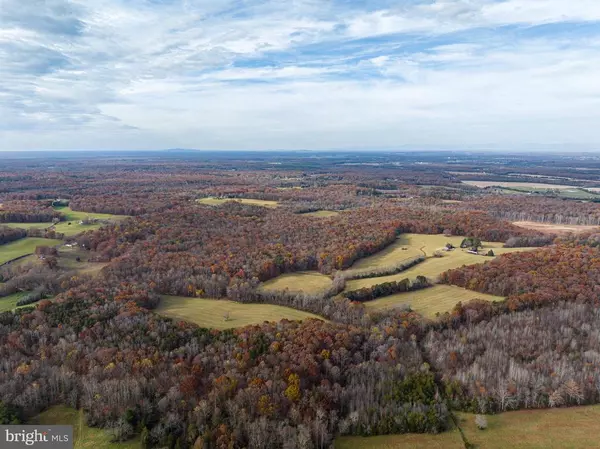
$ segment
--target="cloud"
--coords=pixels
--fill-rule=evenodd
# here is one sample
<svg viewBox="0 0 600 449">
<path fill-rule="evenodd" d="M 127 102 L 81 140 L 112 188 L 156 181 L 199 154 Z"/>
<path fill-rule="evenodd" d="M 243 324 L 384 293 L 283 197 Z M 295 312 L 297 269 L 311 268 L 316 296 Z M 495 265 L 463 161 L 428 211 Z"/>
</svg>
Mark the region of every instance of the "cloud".
<svg viewBox="0 0 600 449">
<path fill-rule="evenodd" d="M 59 148 L 142 148 L 185 147 L 227 149 L 260 148 L 383 148 L 431 146 L 448 147 L 477 146 L 524 148 L 531 143 L 600 145 L 597 123 L 600 118 L 600 27 L 600 2 L 585 0 L 426 0 L 386 1 L 298 0 L 291 3 L 280 0 L 76 0 L 3 0 L 0 13 L 0 149 Z"/>
</svg>

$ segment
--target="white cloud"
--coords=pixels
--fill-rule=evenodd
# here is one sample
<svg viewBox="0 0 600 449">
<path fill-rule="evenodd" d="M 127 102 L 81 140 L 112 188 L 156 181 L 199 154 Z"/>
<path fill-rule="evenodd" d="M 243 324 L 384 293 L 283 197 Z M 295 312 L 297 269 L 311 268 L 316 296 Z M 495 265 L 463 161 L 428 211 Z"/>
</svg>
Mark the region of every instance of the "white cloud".
<svg viewBox="0 0 600 449">
<path fill-rule="evenodd" d="M 19 0 L 4 0 L 0 12 L 0 149 L 25 148 L 146 148 L 175 147 L 214 148 L 291 148 L 396 147 L 404 145 L 460 146 L 492 143 L 517 147 L 527 142 L 600 144 L 600 132 L 596 124 L 600 118 L 600 31 L 580 31 L 569 23 L 600 22 L 600 2 L 585 0 L 450 0 L 406 2 L 393 9 L 347 9 L 333 1 L 247 1 L 243 10 L 235 1 L 175 0 L 162 2 L 141 0 L 47 0 L 45 8 Z M 536 33 L 516 32 L 522 28 L 561 22 L 560 34 L 549 27 Z"/>
</svg>

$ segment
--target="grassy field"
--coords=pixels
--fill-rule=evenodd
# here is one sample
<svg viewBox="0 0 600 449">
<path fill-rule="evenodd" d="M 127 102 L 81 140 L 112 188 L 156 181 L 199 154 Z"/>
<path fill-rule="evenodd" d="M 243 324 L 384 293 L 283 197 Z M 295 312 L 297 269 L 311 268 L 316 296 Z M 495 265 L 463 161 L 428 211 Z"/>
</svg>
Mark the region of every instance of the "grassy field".
<svg viewBox="0 0 600 449">
<path fill-rule="evenodd" d="M 461 287 L 445 285 L 436 285 L 432 287 L 411 292 L 395 294 L 364 303 L 367 308 L 373 310 L 378 310 L 394 308 L 404 305 L 408 305 L 415 311 L 428 318 L 434 318 L 437 312 L 442 313 L 449 311 L 459 302 L 465 303 L 473 299 L 480 299 L 490 301 L 500 301 L 504 299 L 503 297 L 493 296 L 461 288 Z"/>
<path fill-rule="evenodd" d="M 83 412 L 63 406 L 55 406 L 40 414 L 29 422 L 29 424 L 52 425 L 73 425 L 74 449 L 141 449 L 141 444 L 138 437 L 134 437 L 132 440 L 122 443 L 110 443 L 111 438 L 110 433 L 102 429 L 88 427 L 85 423 Z"/>
<path fill-rule="evenodd" d="M 55 209 L 61 211 L 65 216 L 65 221 L 62 221 L 55 226 L 56 232 L 63 233 L 67 236 L 75 235 L 85 231 L 99 229 L 104 223 L 97 223 L 85 225 L 78 222 L 86 218 L 94 218 L 98 220 L 103 220 L 116 221 L 125 219 L 128 216 L 114 215 L 110 214 L 92 213 L 76 211 L 71 210 L 69 207 L 55 207 Z"/>
<path fill-rule="evenodd" d="M 59 263 L 59 267 L 69 270 L 75 270 L 80 274 L 89 274 L 93 276 L 98 274 L 102 268 L 109 264 L 108 263 L 92 262 L 87 262 L 87 260 L 90 256 L 90 252 L 77 247 L 71 247 L 71 248 L 63 246 L 59 250 L 59 255 L 58 259 Z M 81 261 L 76 261 L 78 256 Z"/>
<path fill-rule="evenodd" d="M 231 301 L 169 296 L 163 296 L 156 312 L 172 318 L 193 322 L 202 327 L 221 329 L 226 329 L 261 323 L 265 321 L 278 321 L 282 319 L 295 320 L 301 320 L 309 318 L 324 319 L 318 316 L 286 307 L 267 304 L 243 304 Z M 224 317 L 225 313 L 229 313 L 229 320 L 225 321 Z"/>
<path fill-rule="evenodd" d="M 39 238 L 25 238 L 19 240 L 8 243 L 9 244 L 0 245 L 0 265 L 14 259 L 28 254 L 32 254 L 35 250 L 36 246 L 53 246 L 63 243 L 59 240 Z"/>
<path fill-rule="evenodd" d="M 79 224 L 80 221 L 88 217 L 103 220 L 117 221 L 128 217 L 125 216 L 74 211 L 67 207 L 55 207 L 54 209 L 61 212 L 65 215 L 65 220 L 56 224 L 54 228 L 56 232 L 64 234 L 67 238 L 85 231 L 99 229 L 104 223 L 84 224 Z M 7 226 L 25 229 L 45 229 L 51 227 L 53 223 L 6 223 Z"/>
<path fill-rule="evenodd" d="M 487 416 L 488 428 L 482 431 L 475 426 L 473 414 L 460 414 L 460 425 L 463 430 L 468 441 L 480 449 L 563 449 L 567 448 L 578 449 L 584 449 L 600 447 L 598 436 L 600 432 L 600 405 L 559 409 L 537 410 L 527 410 L 504 413 L 492 416 Z"/>
<path fill-rule="evenodd" d="M 529 221 L 519 221 L 511 223 L 520 227 L 534 230 L 545 233 L 564 235 L 570 233 L 577 234 L 599 229 L 599 226 L 576 225 L 560 224 L 544 223 Z"/>
<path fill-rule="evenodd" d="M 440 434 L 417 434 L 387 435 L 368 437 L 344 437 L 338 438 L 335 442 L 335 449 L 465 449 L 459 432 L 457 429 Z"/>
<path fill-rule="evenodd" d="M 480 430 L 476 427 L 473 414 L 459 413 L 459 424 L 469 442 L 477 449 L 586 449 L 600 447 L 598 436 L 600 429 L 600 405 L 557 409 L 513 411 L 487 417 L 488 425 L 487 430 Z M 336 439 L 336 449 L 390 449 L 394 448 L 411 449 L 465 449 L 457 429 L 437 435 L 423 434 L 413 434 L 378 436 L 365 438 L 359 437 L 344 437 Z"/>
<path fill-rule="evenodd" d="M 516 182 L 474 181 L 461 181 L 464 183 L 482 188 L 489 187 L 504 187 L 501 193 L 509 194 L 532 193 L 545 194 L 553 190 L 552 194 L 566 199 L 585 200 L 591 200 L 598 199 L 599 195 L 591 189 L 587 189 L 575 186 L 555 184 Z"/>
<path fill-rule="evenodd" d="M 267 207 L 273 208 L 277 207 L 279 203 L 277 201 L 261 200 L 257 199 L 237 198 L 203 198 L 195 201 L 201 204 L 210 205 L 214 206 L 222 204 L 229 201 L 236 201 L 245 204 Z"/>
<path fill-rule="evenodd" d="M 307 216 L 308 216 L 320 218 L 325 218 L 339 215 L 339 212 L 335 211 L 325 210 L 319 210 L 319 211 L 304 213 L 300 215 Z"/>
<path fill-rule="evenodd" d="M 4 297 L 0 297 L 0 313 L 13 310 L 17 308 L 16 304 L 18 300 L 27 295 L 27 292 L 20 292 Z"/>
<path fill-rule="evenodd" d="M 60 246 L 58 250 L 58 260 L 59 268 L 67 270 L 74 270 L 81 274 L 88 274 L 95 275 L 99 273 L 102 268 L 109 264 L 108 263 L 94 262 L 87 262 L 87 259 L 91 256 L 89 252 L 77 247 L 71 248 L 64 246 Z M 10 267 L 16 267 L 28 264 L 43 264 L 36 255 L 30 255 L 11 262 Z M 76 261 L 78 256 L 81 261 Z"/>
<path fill-rule="evenodd" d="M 261 289 L 267 291 L 282 291 L 287 288 L 290 292 L 318 293 L 331 287 L 332 283 L 331 279 L 327 276 L 316 272 L 305 272 L 287 273 L 265 282 L 261 285 Z"/>
<path fill-rule="evenodd" d="M 445 271 L 465 265 L 483 263 L 493 259 L 486 256 L 470 254 L 465 250 L 458 247 L 464 238 L 458 236 L 446 237 L 442 235 L 404 234 L 398 238 L 396 242 L 374 255 L 363 259 L 353 265 L 351 269 L 369 269 L 394 265 L 405 260 L 411 259 L 419 255 L 431 256 L 437 250 L 444 247 L 446 243 L 451 243 L 458 248 L 452 251 L 443 252 L 443 257 L 437 258 L 430 258 L 415 266 L 397 274 L 387 276 L 354 280 L 348 282 L 346 290 L 353 290 L 374 285 L 385 282 L 402 280 L 407 277 L 412 278 L 422 275 L 434 280 L 438 276 Z M 491 248 L 496 255 L 512 252 L 528 250 L 530 248 L 502 248 L 503 243 L 493 242 L 482 242 L 484 253 Z"/>
</svg>

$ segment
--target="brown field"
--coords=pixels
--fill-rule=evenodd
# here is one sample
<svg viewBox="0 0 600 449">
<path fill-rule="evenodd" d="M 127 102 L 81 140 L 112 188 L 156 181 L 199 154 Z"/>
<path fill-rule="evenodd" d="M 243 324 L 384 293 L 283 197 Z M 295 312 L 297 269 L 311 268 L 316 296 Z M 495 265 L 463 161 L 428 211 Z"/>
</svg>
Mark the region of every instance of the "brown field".
<svg viewBox="0 0 600 449">
<path fill-rule="evenodd" d="M 537 231 L 550 234 L 566 235 L 570 233 L 577 234 L 595 230 L 600 231 L 600 226 L 577 225 L 561 224 L 544 223 L 529 221 L 517 221 L 512 223 L 513 224 L 520 227 Z"/>
<path fill-rule="evenodd" d="M 282 291 L 287 289 L 291 292 L 318 293 L 331 287 L 332 283 L 331 279 L 327 276 L 317 272 L 307 271 L 305 272 L 287 273 L 265 282 L 261 285 L 261 289 L 267 291 Z"/>
<path fill-rule="evenodd" d="M 462 183 L 482 188 L 495 186 L 504 187 L 522 188 L 541 189 L 572 189 L 577 187 L 572 185 L 552 184 L 529 182 L 517 182 L 495 181 L 462 181 Z"/>
<path fill-rule="evenodd" d="M 474 299 L 480 299 L 488 301 L 503 301 L 503 297 L 485 294 L 455 286 L 445 285 L 436 285 L 432 287 L 412 292 L 400 293 L 376 299 L 365 303 L 366 309 L 378 310 L 389 309 L 408 305 L 414 311 L 428 318 L 435 318 L 437 312 L 441 314 L 451 311 L 458 302 L 466 303 Z"/>
</svg>

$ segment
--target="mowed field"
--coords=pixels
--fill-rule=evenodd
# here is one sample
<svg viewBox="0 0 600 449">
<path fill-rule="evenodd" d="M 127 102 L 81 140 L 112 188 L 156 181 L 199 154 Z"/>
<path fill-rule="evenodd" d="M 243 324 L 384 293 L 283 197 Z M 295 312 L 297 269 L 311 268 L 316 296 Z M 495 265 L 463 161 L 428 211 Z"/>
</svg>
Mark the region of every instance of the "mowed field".
<svg viewBox="0 0 600 449">
<path fill-rule="evenodd" d="M 442 313 L 451 310 L 459 302 L 465 303 L 474 299 L 480 299 L 488 301 L 503 301 L 503 297 L 495 296 L 481 293 L 455 286 L 445 285 L 436 285 L 432 287 L 416 291 L 396 294 L 376 299 L 372 301 L 365 302 L 366 309 L 379 310 L 401 307 L 406 304 L 414 311 L 428 318 L 435 318 L 437 312 Z"/>
<path fill-rule="evenodd" d="M 550 234 L 566 235 L 570 233 L 577 234 L 595 230 L 600 232 L 600 226 L 575 225 L 563 224 L 542 223 L 530 221 L 518 221 L 511 223 L 520 227 Z"/>
<path fill-rule="evenodd" d="M 325 210 L 319 210 L 319 211 L 304 213 L 300 215 L 320 218 L 326 218 L 339 215 L 339 212 L 335 211 Z"/>
<path fill-rule="evenodd" d="M 63 406 L 53 406 L 28 422 L 28 424 L 47 425 L 73 425 L 74 449 L 141 449 L 140 437 L 136 436 L 129 441 L 121 443 L 111 443 L 111 435 L 108 431 L 101 429 L 88 427 L 85 423 L 85 418 L 82 410 L 77 410 Z"/>
<path fill-rule="evenodd" d="M 468 414 L 459 414 L 460 420 L 459 425 L 463 430 L 468 441 L 480 449 L 563 449 L 567 448 L 578 449 L 599 448 L 600 444 L 598 436 L 600 432 L 600 405 L 580 407 L 539 410 L 526 410 L 503 413 L 498 415 L 487 416 L 488 428 L 482 431 L 477 428 L 474 422 L 474 415 Z"/>
<path fill-rule="evenodd" d="M 220 329 L 227 329 L 262 323 L 266 321 L 279 321 L 283 319 L 294 320 L 302 320 L 310 318 L 315 318 L 323 320 L 323 318 L 316 315 L 286 307 L 267 304 L 244 304 L 226 300 L 219 300 L 170 296 L 163 296 L 158 307 L 155 311 L 163 315 L 176 319 L 192 322 L 202 327 Z M 229 320 L 225 321 L 224 316 L 229 312 Z"/>
<path fill-rule="evenodd" d="M 0 297 L 0 313 L 13 310 L 17 308 L 16 303 L 22 298 L 28 294 L 25 292 L 20 292 L 4 297 Z"/>
<path fill-rule="evenodd" d="M 24 238 L 0 246 L 0 264 L 3 264 L 19 257 L 34 253 L 36 246 L 54 246 L 62 243 L 62 240 L 39 238 Z"/>
<path fill-rule="evenodd" d="M 105 267 L 109 263 L 99 262 L 88 262 L 87 260 L 90 256 L 90 252 L 77 247 L 70 248 L 63 245 L 58 248 L 58 267 L 67 270 L 74 270 L 79 274 L 84 274 L 97 275 L 103 267 Z M 31 264 L 42 264 L 43 262 L 38 259 L 38 257 L 32 254 L 9 263 L 11 267 L 16 267 Z M 81 261 L 76 261 L 78 256 Z"/>
<path fill-rule="evenodd" d="M 540 410 L 528 410 L 509 412 L 491 416 L 486 416 L 489 427 L 485 430 L 480 430 L 476 427 L 473 414 L 459 413 L 459 424 L 463 431 L 468 442 L 478 449 L 587 449 L 600 447 L 598 436 L 600 432 L 600 405 L 578 407 Z M 422 434 L 411 434 L 367 437 L 344 437 L 336 439 L 336 449 L 390 449 L 394 448 L 411 449 L 465 449 L 459 433 L 456 429 L 438 435 Z"/>
<path fill-rule="evenodd" d="M 104 223 L 84 224 L 78 223 L 85 218 L 94 218 L 100 220 L 118 221 L 127 218 L 127 216 L 93 213 L 74 211 L 67 207 L 55 207 L 54 209 L 61 212 L 65 215 L 65 220 L 58 223 L 54 226 L 54 230 L 58 233 L 62 233 L 67 237 L 73 236 L 85 231 L 99 229 Z M 25 229 L 46 229 L 52 226 L 52 223 L 6 223 L 7 226 Z"/>
<path fill-rule="evenodd" d="M 332 280 L 327 276 L 317 272 L 305 271 L 306 272 L 287 273 L 265 282 L 260 287 L 260 289 L 266 291 L 282 291 L 287 289 L 291 292 L 301 292 L 314 294 L 319 293 L 330 288 L 332 284 Z"/>
<path fill-rule="evenodd" d="M 341 437 L 335 440 L 335 449 L 465 449 L 459 430 L 455 429 L 450 431 L 439 434 L 413 434 L 391 435 L 384 435 L 369 437 Z"/>
<path fill-rule="evenodd" d="M 253 199 L 241 198 L 203 198 L 195 201 L 201 204 L 210 205 L 214 206 L 224 204 L 225 202 L 234 201 L 246 204 L 273 208 L 278 206 L 279 203 L 276 201 Z"/>
<path fill-rule="evenodd" d="M 59 258 L 58 256 L 59 267 L 69 270 L 75 270 L 79 274 L 88 274 L 94 276 L 98 274 L 102 268 L 104 268 L 109 263 L 95 262 L 88 262 L 87 260 L 90 256 L 90 252 L 77 247 L 68 247 L 62 246 L 59 250 Z M 81 261 L 76 261 L 78 256 Z"/>
<path fill-rule="evenodd" d="M 385 282 L 398 281 L 408 277 L 414 280 L 419 274 L 434 280 L 442 273 L 448 270 L 466 265 L 482 263 L 494 259 L 487 256 L 470 254 L 464 249 L 459 248 L 463 238 L 458 236 L 447 237 L 442 235 L 402 234 L 394 244 L 374 255 L 366 258 L 353 265 L 351 269 L 368 269 L 391 266 L 403 261 L 424 254 L 430 256 L 436 251 L 444 247 L 446 243 L 451 243 L 458 248 L 451 251 L 443 252 L 443 258 L 432 257 L 402 272 L 392 275 L 372 278 L 358 279 L 347 282 L 346 291 L 368 287 Z M 482 242 L 484 249 L 479 251 L 485 253 L 491 248 L 496 256 L 507 253 L 534 249 L 532 248 L 503 248 L 503 243 L 495 242 Z"/>
</svg>

